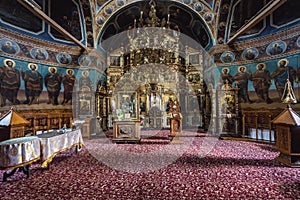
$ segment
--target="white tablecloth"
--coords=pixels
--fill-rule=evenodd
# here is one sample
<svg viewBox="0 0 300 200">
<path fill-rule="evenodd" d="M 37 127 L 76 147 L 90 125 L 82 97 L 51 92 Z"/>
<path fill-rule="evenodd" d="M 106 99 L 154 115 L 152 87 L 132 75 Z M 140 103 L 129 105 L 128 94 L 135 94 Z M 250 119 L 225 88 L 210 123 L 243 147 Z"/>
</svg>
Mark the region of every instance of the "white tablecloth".
<svg viewBox="0 0 300 200">
<path fill-rule="evenodd" d="M 15 138 L 11 139 L 0 142 L 0 169 L 8 170 L 11 169 L 24 166 L 32 163 L 35 162 L 40 159 L 41 150 L 40 147 L 40 141 L 38 137 L 34 136 L 29 136 L 31 137 L 27 137 Z"/>
<path fill-rule="evenodd" d="M 76 146 L 78 146 L 78 148 L 82 148 L 83 142 L 82 135 L 80 129 L 75 129 L 77 130 L 68 131 L 62 134 L 62 133 L 53 132 L 44 134 L 38 136 L 40 141 L 41 147 L 41 155 L 42 167 L 47 167 L 47 166 L 52 160 L 55 156 L 57 154 L 67 150 Z"/>
</svg>

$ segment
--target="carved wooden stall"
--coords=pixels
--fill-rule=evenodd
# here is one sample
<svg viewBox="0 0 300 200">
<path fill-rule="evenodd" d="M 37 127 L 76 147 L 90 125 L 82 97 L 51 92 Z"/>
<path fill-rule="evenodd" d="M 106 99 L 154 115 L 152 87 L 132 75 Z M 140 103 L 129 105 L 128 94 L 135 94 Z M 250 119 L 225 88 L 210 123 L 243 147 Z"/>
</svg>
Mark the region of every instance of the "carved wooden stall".
<svg viewBox="0 0 300 200">
<path fill-rule="evenodd" d="M 280 110 L 274 109 L 270 110 L 266 109 L 262 110 L 263 109 L 242 109 L 242 137 L 247 138 L 258 140 L 263 140 L 271 142 L 274 142 L 275 138 L 274 131 L 274 127 L 272 123 L 272 119 L 280 113 Z"/>
<path fill-rule="evenodd" d="M 24 136 L 25 126 L 30 123 L 30 122 L 25 119 L 13 109 L 10 110 L 0 118 L 0 141 L 2 141 L 14 138 L 22 137 Z"/>
<path fill-rule="evenodd" d="M 29 109 L 24 109 L 20 108 L 18 108 L 18 114 L 29 122 L 24 126 L 24 135 L 35 135 L 39 132 L 43 132 L 56 129 L 60 129 L 64 127 L 65 124 L 67 128 L 72 128 L 73 116 L 72 110 L 68 109 L 42 109 L 44 110 L 36 109 L 27 110 Z"/>
<path fill-rule="evenodd" d="M 43 132 L 56 129 L 60 129 L 64 127 L 65 126 L 71 129 L 73 120 L 73 115 L 72 110 L 52 109 L 48 109 L 46 110 L 25 110 L 19 111 L 20 115 L 21 115 L 30 122 L 25 128 L 25 134 L 34 135 L 39 131 Z"/>
<path fill-rule="evenodd" d="M 48 122 L 49 122 L 48 117 L 48 113 L 49 112 L 42 110 L 37 113 L 33 113 L 31 114 L 35 114 L 34 126 L 35 132 L 36 133 L 38 131 L 43 131 L 41 132 L 47 131 L 51 128 Z"/>
<path fill-rule="evenodd" d="M 300 115 L 293 110 L 289 105 L 288 108 L 287 108 L 282 112 L 272 121 L 276 128 L 276 138 L 277 136 L 276 145 L 277 147 L 280 152 L 280 154 L 276 159 L 286 165 L 293 167 L 300 167 Z"/>
</svg>

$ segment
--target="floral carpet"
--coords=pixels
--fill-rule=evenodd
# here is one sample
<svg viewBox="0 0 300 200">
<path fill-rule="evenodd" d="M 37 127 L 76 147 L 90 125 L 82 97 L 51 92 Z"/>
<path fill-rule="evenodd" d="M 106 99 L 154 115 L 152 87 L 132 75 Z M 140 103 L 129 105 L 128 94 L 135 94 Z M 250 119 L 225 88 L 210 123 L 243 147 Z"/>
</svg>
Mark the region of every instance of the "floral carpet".
<svg viewBox="0 0 300 200">
<path fill-rule="evenodd" d="M 274 146 L 270 145 L 247 142 L 214 139 L 206 141 L 207 137 L 195 134 L 193 138 L 188 133 L 177 139 L 177 143 L 161 144 L 112 144 L 110 140 L 104 137 L 85 141 L 85 146 L 77 155 L 71 150 L 58 154 L 53 160 L 49 170 L 41 169 L 39 163 L 31 165 L 31 174 L 29 178 L 19 172 L 8 178 L 8 182 L 0 182 L 0 199 L 86 199 L 176 199 L 300 199 L 300 169 L 286 167 L 274 160 L 279 154 Z M 4 171 L 0 171 L 1 181 Z M 208 149 L 205 155 L 203 152 Z"/>
</svg>

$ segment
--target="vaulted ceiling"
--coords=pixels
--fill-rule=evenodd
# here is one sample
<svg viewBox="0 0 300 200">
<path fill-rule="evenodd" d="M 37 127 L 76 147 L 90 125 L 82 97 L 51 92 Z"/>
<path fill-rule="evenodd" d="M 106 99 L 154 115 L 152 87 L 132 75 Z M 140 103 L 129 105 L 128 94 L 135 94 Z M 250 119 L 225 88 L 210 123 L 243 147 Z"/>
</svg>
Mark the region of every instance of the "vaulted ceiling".
<svg viewBox="0 0 300 200">
<path fill-rule="evenodd" d="M 207 26 L 197 13 L 188 7 L 173 1 L 157 1 L 156 12 L 157 16 L 161 19 L 163 18 L 167 19 L 168 14 L 170 14 L 171 29 L 177 25 L 182 33 L 192 38 L 199 43 L 204 47 L 208 45 L 210 41 L 210 34 Z M 149 9 L 150 11 L 149 1 L 139 1 L 123 8 L 116 12 L 113 17 L 109 18 L 109 20 L 106 24 L 101 37 L 101 40 L 105 40 L 114 35 L 122 32 L 128 30 L 128 27 L 132 27 L 134 23 L 134 19 L 139 20 L 141 11 L 143 12 L 143 18 L 145 19 L 149 17 Z"/>
</svg>

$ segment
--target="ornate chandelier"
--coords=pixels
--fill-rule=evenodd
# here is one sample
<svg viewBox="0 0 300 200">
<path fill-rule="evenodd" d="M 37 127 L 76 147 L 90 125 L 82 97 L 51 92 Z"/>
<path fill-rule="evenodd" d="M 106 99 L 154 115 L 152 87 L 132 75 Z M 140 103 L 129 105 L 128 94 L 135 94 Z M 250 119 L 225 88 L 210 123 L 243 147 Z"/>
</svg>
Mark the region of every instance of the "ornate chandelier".
<svg viewBox="0 0 300 200">
<path fill-rule="evenodd" d="M 179 51 L 179 45 L 180 33 L 178 25 L 174 25 L 172 30 L 171 28 L 170 17 L 168 13 L 166 18 L 159 19 L 156 14 L 156 3 L 153 1 L 149 1 L 150 9 L 148 16 L 144 18 L 143 11 L 140 12 L 140 16 L 138 20 L 134 18 L 133 26 L 129 26 L 127 34 L 129 42 L 129 48 L 131 61 L 130 64 L 131 67 L 140 64 L 154 63 L 158 63 L 170 65 L 174 65 L 174 69 L 178 69 L 178 65 L 180 64 Z M 137 59 L 142 58 L 144 59 Z"/>
</svg>

